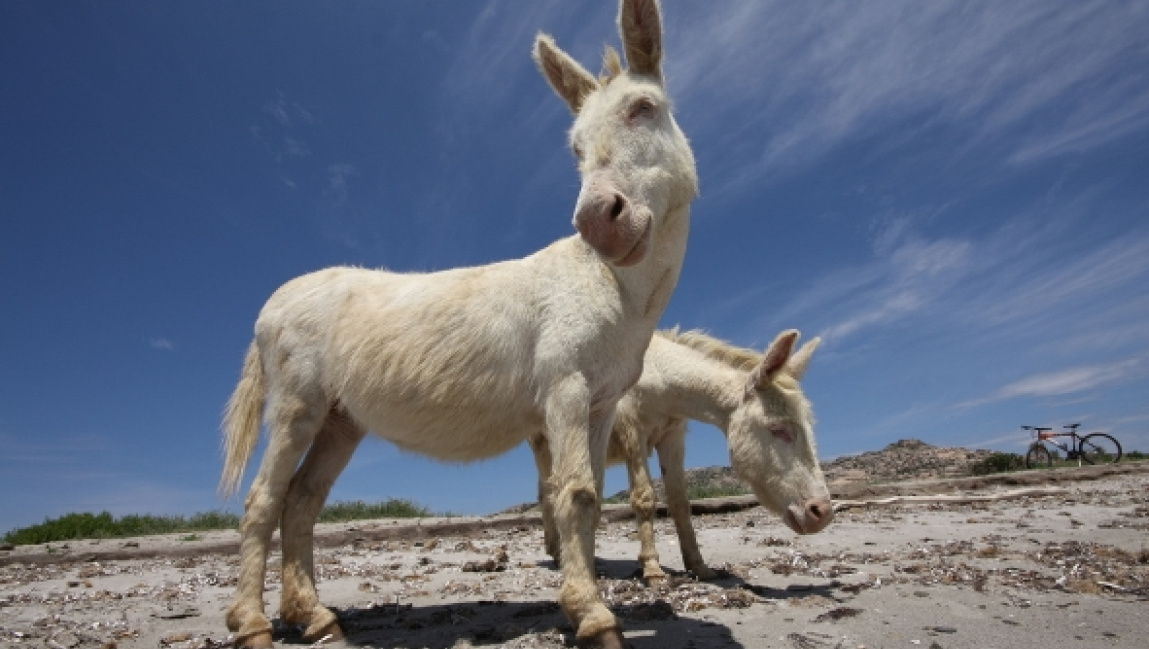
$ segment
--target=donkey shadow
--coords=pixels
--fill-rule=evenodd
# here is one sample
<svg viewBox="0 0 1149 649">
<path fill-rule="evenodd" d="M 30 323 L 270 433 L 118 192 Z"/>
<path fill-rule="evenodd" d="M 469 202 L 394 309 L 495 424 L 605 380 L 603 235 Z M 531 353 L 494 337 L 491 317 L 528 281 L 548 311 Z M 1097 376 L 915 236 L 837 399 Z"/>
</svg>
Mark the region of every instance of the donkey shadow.
<svg viewBox="0 0 1149 649">
<path fill-rule="evenodd" d="M 845 600 L 833 591 L 838 584 L 835 580 L 828 580 L 822 584 L 792 585 L 786 588 L 776 588 L 752 583 L 725 569 L 718 567 L 713 567 L 719 576 L 715 579 L 702 582 L 726 589 L 740 589 L 749 591 L 766 600 L 781 601 L 816 595 L 821 596 L 839 603 Z M 642 567 L 633 559 L 606 559 L 597 556 L 594 563 L 597 576 L 620 580 L 642 580 Z M 672 582 L 693 579 L 692 573 L 663 565 L 662 568 Z M 558 564 L 552 560 L 538 562 L 537 566 L 558 571 Z"/>
<path fill-rule="evenodd" d="M 422 647 L 430 649 L 450 649 L 465 640 L 472 646 L 499 646 L 529 634 L 547 634 L 543 640 L 573 647 L 576 641 L 574 630 L 556 601 L 508 601 L 480 600 L 433 605 L 389 604 L 337 609 L 340 624 L 346 632 L 346 646 L 391 649 Z M 734 636 L 729 626 L 709 620 L 677 615 L 668 600 L 660 595 L 655 601 L 613 606 L 612 610 L 622 622 L 627 644 L 632 649 L 684 649 L 696 647 L 727 647 L 733 649 L 747 649 Z M 759 598 L 776 601 L 819 595 L 839 602 L 831 584 L 812 585 L 798 589 L 779 589 L 751 583 L 727 571 L 719 570 L 719 578 L 708 583 L 733 592 L 748 591 Z M 595 564 L 598 575 L 632 585 L 637 590 L 659 586 L 646 586 L 638 577 L 641 571 L 633 559 L 598 559 Z M 276 626 L 275 641 L 288 644 L 304 644 L 298 629 Z M 691 579 L 688 573 L 665 568 L 672 584 Z M 545 561 L 539 563 L 540 567 L 558 568 Z"/>
<path fill-rule="evenodd" d="M 500 646 L 529 634 L 548 634 L 543 640 L 573 648 L 576 643 L 574 630 L 556 602 L 552 601 L 479 601 L 417 606 L 405 604 L 338 609 L 337 614 L 346 634 L 346 645 L 350 647 L 371 647 L 377 649 L 404 649 L 414 647 L 433 649 L 452 649 L 465 639 L 472 646 Z M 684 649 L 708 647 L 747 649 L 726 625 L 697 617 L 679 616 L 664 598 L 651 602 L 611 607 L 622 623 L 627 645 L 630 649 Z M 815 585 L 799 590 L 778 589 L 754 584 L 726 572 L 719 579 L 709 583 L 731 590 L 746 590 L 766 600 L 779 601 L 816 595 L 840 601 L 829 584 Z M 278 642 L 304 644 L 297 629 L 281 629 L 275 635 Z M 633 572 L 633 562 L 618 561 L 617 570 Z"/>
<path fill-rule="evenodd" d="M 501 646 L 529 634 L 545 634 L 541 641 L 572 647 L 576 645 L 575 631 L 555 601 L 473 601 L 447 604 L 414 606 L 407 604 L 335 609 L 346 635 L 345 644 L 349 647 L 371 647 L 375 649 L 404 649 L 421 646 L 430 649 L 449 649 L 460 646 L 461 639 L 468 641 L 461 646 Z M 685 649 L 689 647 L 727 647 L 733 649 L 746 649 L 724 625 L 709 621 L 677 616 L 667 602 L 661 600 L 655 603 L 616 607 L 611 610 L 622 620 L 627 645 L 631 649 Z M 277 626 L 273 637 L 277 643 L 306 646 L 299 629 Z"/>
<path fill-rule="evenodd" d="M 478 600 L 435 605 L 389 604 L 333 608 L 345 633 L 344 646 L 380 649 L 406 649 L 414 647 L 445 649 L 461 646 L 497 647 L 531 634 L 543 634 L 538 640 L 541 647 L 576 646 L 575 631 L 555 600 L 537 601 Z M 615 606 L 611 609 L 623 624 L 628 649 L 678 649 L 717 646 L 739 649 L 746 648 L 734 639 L 728 627 L 711 621 L 679 616 L 664 598 L 650 602 Z M 642 571 L 634 559 L 596 559 L 595 570 L 598 575 L 639 590 L 648 588 L 639 577 Z M 275 619 L 273 636 L 276 644 L 306 646 L 301 628 L 287 626 Z M 554 561 L 539 561 L 538 567 L 559 570 Z M 687 573 L 667 570 L 673 579 L 688 579 Z M 742 580 L 733 577 L 726 587 L 738 587 Z"/>
</svg>

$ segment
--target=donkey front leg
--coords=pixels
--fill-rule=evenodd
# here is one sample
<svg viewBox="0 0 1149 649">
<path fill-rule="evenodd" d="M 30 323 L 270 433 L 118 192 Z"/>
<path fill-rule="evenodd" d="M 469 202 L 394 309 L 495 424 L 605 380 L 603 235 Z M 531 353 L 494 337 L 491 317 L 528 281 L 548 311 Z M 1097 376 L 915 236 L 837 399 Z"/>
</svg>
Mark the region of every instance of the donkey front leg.
<svg viewBox="0 0 1149 649">
<path fill-rule="evenodd" d="M 661 567 L 653 530 L 657 504 L 656 492 L 651 479 L 648 466 L 648 454 L 645 441 L 629 430 L 619 435 L 619 440 L 624 450 L 631 490 L 630 501 L 632 508 L 635 512 L 640 546 L 638 558 L 643 571 L 643 578 L 652 584 L 665 580 L 667 576 Z"/>
<path fill-rule="evenodd" d="M 332 410 L 289 486 L 281 522 L 282 572 L 283 589 L 280 607 L 281 618 L 288 624 L 304 627 L 303 641 L 316 642 L 326 637 L 337 640 L 344 638 L 335 613 L 321 605 L 315 586 L 313 545 L 314 526 L 334 482 L 344 469 L 367 431 L 358 425 L 343 411 Z"/>
<path fill-rule="evenodd" d="M 240 566 L 236 598 L 226 615 L 227 626 L 234 634 L 235 647 L 250 649 L 269 649 L 273 646 L 272 625 L 263 610 L 264 578 L 272 534 L 280 520 L 290 480 L 300 460 L 321 426 L 327 407 L 308 403 L 305 399 L 292 396 L 273 399 L 271 405 L 268 446 L 245 503 L 245 513 L 241 527 Z"/>
<path fill-rule="evenodd" d="M 547 401 L 547 433 L 550 437 L 554 472 L 555 499 L 554 514 L 560 537 L 563 581 L 559 596 L 560 605 L 575 627 L 579 646 L 622 649 L 622 637 L 617 619 L 605 605 L 599 592 L 594 567 L 595 526 L 599 516 L 600 500 L 597 488 L 605 467 L 605 454 L 614 412 L 614 405 L 593 413 L 589 412 L 590 394 L 580 377 L 556 388 Z"/>
<path fill-rule="evenodd" d="M 707 566 L 703 560 L 698 546 L 691 520 L 690 502 L 687 495 L 684 465 L 684 442 L 687 423 L 683 421 L 675 424 L 678 429 L 667 434 L 656 446 L 664 482 L 668 508 L 675 524 L 685 568 L 703 581 L 718 578 L 717 573 Z"/>
</svg>

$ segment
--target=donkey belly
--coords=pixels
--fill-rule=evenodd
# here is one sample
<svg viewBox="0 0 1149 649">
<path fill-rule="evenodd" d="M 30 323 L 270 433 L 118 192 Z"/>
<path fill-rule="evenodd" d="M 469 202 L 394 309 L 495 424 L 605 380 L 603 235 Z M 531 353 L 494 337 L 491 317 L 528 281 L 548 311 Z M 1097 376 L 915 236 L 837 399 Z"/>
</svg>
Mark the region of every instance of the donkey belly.
<svg viewBox="0 0 1149 649">
<path fill-rule="evenodd" d="M 487 291 L 464 271 L 447 275 L 411 277 L 381 273 L 365 275 L 371 282 L 366 290 L 350 291 L 339 317 L 332 323 L 330 381 L 334 395 L 361 425 L 406 450 L 445 460 L 462 461 L 487 458 L 509 451 L 541 426 L 542 418 L 536 403 L 534 337 L 527 299 L 517 299 L 513 290 Z M 457 276 L 463 280 L 442 284 L 438 281 Z"/>
<path fill-rule="evenodd" d="M 489 458 L 508 452 L 543 426 L 541 418 L 465 408 L 444 407 L 434 412 L 422 409 L 418 412 L 411 412 L 396 404 L 380 404 L 372 421 L 371 430 L 377 435 L 394 443 L 404 450 L 447 461 L 469 461 Z"/>
</svg>

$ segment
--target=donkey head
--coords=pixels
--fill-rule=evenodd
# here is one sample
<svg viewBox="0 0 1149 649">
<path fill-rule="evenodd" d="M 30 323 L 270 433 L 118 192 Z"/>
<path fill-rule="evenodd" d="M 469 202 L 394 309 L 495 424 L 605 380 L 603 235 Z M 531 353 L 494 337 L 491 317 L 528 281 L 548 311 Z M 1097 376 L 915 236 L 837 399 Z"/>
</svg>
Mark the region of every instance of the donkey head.
<svg viewBox="0 0 1149 649">
<path fill-rule="evenodd" d="M 605 73 L 597 79 L 562 50 L 549 35 L 540 34 L 535 41 L 534 57 L 545 77 L 576 115 L 569 142 L 577 159 L 583 182 L 572 221 L 583 238 L 603 259 L 617 266 L 633 266 L 645 258 L 659 227 L 674 210 L 685 207 L 697 194 L 697 178 L 692 151 L 672 116 L 662 76 L 662 30 L 657 0 L 623 0 L 618 21 L 628 66 L 624 71 L 616 51 L 608 48 L 604 61 Z"/>
<path fill-rule="evenodd" d="M 818 532 L 833 518 L 832 505 L 815 450 L 812 409 L 798 384 L 820 339 L 815 338 L 791 355 L 800 334 L 794 329 L 779 335 L 767 350 L 759 365 L 749 372 L 740 404 L 731 416 L 728 439 L 733 467 L 739 476 L 751 485 L 760 503 L 780 516 L 791 529 L 802 534 Z"/>
</svg>

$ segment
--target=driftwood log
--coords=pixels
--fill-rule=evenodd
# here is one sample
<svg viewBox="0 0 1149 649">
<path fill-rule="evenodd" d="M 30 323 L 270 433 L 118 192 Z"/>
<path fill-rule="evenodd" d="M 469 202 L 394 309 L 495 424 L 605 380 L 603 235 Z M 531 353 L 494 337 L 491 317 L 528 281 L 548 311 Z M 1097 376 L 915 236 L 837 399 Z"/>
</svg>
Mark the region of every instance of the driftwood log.
<svg viewBox="0 0 1149 649">
<path fill-rule="evenodd" d="M 1057 487 L 1049 488 L 1025 488 L 984 495 L 961 494 L 953 495 L 902 495 L 876 499 L 860 500 L 839 500 L 834 502 L 833 508 L 835 513 L 848 509 L 897 504 L 928 504 L 937 503 L 962 504 L 1008 500 L 1026 497 L 1039 497 L 1069 494 L 1069 489 Z"/>
</svg>

